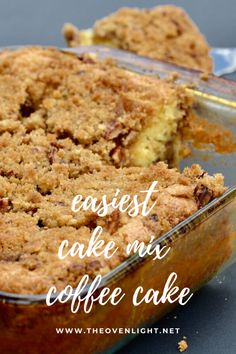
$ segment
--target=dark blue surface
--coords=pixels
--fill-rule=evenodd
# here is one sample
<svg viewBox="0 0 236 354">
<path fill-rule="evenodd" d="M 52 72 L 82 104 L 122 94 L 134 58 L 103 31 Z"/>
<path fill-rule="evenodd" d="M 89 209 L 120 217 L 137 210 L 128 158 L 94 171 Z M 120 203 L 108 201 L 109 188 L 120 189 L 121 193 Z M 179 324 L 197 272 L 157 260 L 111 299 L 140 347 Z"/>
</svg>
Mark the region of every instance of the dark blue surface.
<svg viewBox="0 0 236 354">
<path fill-rule="evenodd" d="M 90 27 L 96 19 L 100 18 L 114 11 L 122 6 L 152 7 L 161 4 L 167 4 L 171 3 L 185 8 L 186 10 L 199 26 L 208 39 L 211 45 L 216 47 L 225 46 L 225 47 L 236 46 L 236 0 L 178 0 L 172 1 L 167 0 L 163 1 L 153 0 L 43 0 L 39 1 L 33 0 L 0 0 L 0 46 L 34 43 L 43 44 L 49 44 L 61 46 L 63 42 L 60 32 L 63 22 L 72 22 L 77 24 L 82 28 Z"/>
<path fill-rule="evenodd" d="M 169 335 L 164 334 L 140 335 L 125 347 L 117 353 L 121 354 L 141 354 L 145 353 L 152 354 L 171 354 L 178 353 L 177 344 L 183 336 L 187 337 L 187 341 L 189 345 L 187 353 L 196 354 L 232 354 L 236 353 L 236 342 L 235 338 L 236 320 L 236 266 L 229 269 L 216 278 L 194 295 L 190 302 L 184 307 L 178 308 L 152 327 L 165 328 L 175 327 L 180 328 L 179 334 Z"/>
</svg>

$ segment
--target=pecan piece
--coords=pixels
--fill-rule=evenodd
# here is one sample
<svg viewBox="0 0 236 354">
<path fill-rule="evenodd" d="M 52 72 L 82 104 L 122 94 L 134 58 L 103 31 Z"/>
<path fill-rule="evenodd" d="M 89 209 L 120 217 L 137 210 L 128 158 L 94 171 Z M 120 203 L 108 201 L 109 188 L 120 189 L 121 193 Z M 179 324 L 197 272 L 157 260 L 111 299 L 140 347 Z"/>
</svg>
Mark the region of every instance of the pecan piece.
<svg viewBox="0 0 236 354">
<path fill-rule="evenodd" d="M 87 54 L 80 54 L 82 55 L 78 55 L 77 58 L 82 62 L 86 64 L 95 64 L 96 62 L 95 60 L 91 55 Z"/>
<path fill-rule="evenodd" d="M 86 270 L 85 271 L 85 266 L 83 264 L 73 263 L 68 267 L 69 272 L 71 272 L 77 277 L 78 277 L 84 274 Z"/>
<path fill-rule="evenodd" d="M 13 170 L 8 171 L 0 170 L 0 176 L 5 177 L 14 177 L 12 176 L 16 177 L 16 175 Z"/>
<path fill-rule="evenodd" d="M 117 231 L 118 228 L 120 224 L 120 214 L 119 210 L 114 210 L 107 218 L 106 222 L 107 224 L 107 228 L 109 233 L 112 234 Z"/>
<path fill-rule="evenodd" d="M 196 178 L 200 178 L 199 179 L 204 177 L 207 173 L 208 172 L 204 171 Z"/>
<path fill-rule="evenodd" d="M 35 112 L 35 109 L 32 102 L 30 100 L 26 100 L 20 107 L 20 112 L 22 117 L 25 118 L 29 117 L 31 114 Z"/>
<path fill-rule="evenodd" d="M 30 215 L 33 216 L 37 213 L 38 209 L 37 207 L 34 207 L 30 209 L 26 212 Z"/>
<path fill-rule="evenodd" d="M 55 155 L 58 150 L 58 148 L 54 146 L 51 146 L 48 151 L 48 159 L 50 164 L 52 165 L 55 161 Z"/>
<path fill-rule="evenodd" d="M 183 29 L 180 23 L 177 21 L 173 19 L 172 22 L 175 26 L 176 28 L 177 35 L 179 36 L 183 33 Z"/>
<path fill-rule="evenodd" d="M 114 120 L 110 122 L 107 127 L 105 137 L 108 140 L 112 140 L 116 138 L 120 135 L 121 135 L 122 131 L 122 127 L 121 123 L 115 120 Z"/>
<path fill-rule="evenodd" d="M 116 105 L 115 110 L 115 112 L 117 116 L 118 117 L 122 116 L 125 112 L 122 100 L 119 100 Z"/>
<path fill-rule="evenodd" d="M 101 268 L 101 264 L 99 260 L 94 260 L 90 261 L 86 266 L 86 269 L 87 273 L 91 274 L 95 274 L 93 273 L 97 271 Z"/>
<path fill-rule="evenodd" d="M 113 162 L 114 160 L 115 165 L 120 166 L 124 166 L 126 158 L 123 150 L 122 146 L 117 146 L 116 148 L 112 150 L 111 155 Z"/>
<path fill-rule="evenodd" d="M 11 210 L 13 206 L 11 200 L 10 202 L 9 198 L 0 198 L 0 212 L 5 213 L 3 212 L 7 212 Z"/>
<path fill-rule="evenodd" d="M 194 191 L 194 195 L 198 208 L 200 208 L 204 206 L 210 202 L 213 198 L 213 191 L 207 187 L 201 184 L 201 185 L 196 186 L 196 187 Z"/>
<path fill-rule="evenodd" d="M 159 220 L 159 218 L 157 214 L 155 213 L 150 215 L 150 219 L 155 222 L 158 222 Z"/>
</svg>

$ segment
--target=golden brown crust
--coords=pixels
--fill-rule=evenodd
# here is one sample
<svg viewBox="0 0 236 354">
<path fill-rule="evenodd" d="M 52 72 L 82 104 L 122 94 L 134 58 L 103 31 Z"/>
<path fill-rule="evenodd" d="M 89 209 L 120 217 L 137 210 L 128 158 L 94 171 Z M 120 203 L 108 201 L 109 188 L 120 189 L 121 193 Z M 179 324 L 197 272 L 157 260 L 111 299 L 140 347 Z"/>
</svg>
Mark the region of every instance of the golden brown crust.
<svg viewBox="0 0 236 354">
<path fill-rule="evenodd" d="M 192 102 L 190 97 L 181 86 L 154 78 L 141 76 L 127 72 L 119 68 L 111 61 L 100 62 L 85 56 L 79 58 L 74 55 L 63 53 L 55 49 L 27 48 L 12 52 L 6 51 L 0 54 L 0 89 L 3 93 L 0 102 L 0 133 L 7 132 L 17 134 L 19 142 L 27 132 L 25 139 L 45 140 L 44 145 L 55 144 L 55 140 L 61 140 L 54 149 L 54 158 L 60 160 L 67 160 L 73 155 L 73 160 L 77 159 L 80 163 L 80 170 L 85 169 L 89 170 L 90 165 L 99 167 L 102 161 L 108 164 L 125 165 L 136 165 L 134 158 L 131 154 L 131 149 L 139 137 L 141 132 L 154 121 L 158 135 L 159 126 L 162 122 L 161 113 L 172 107 L 173 113 L 170 118 L 172 126 L 166 125 L 167 133 L 162 139 L 162 151 L 156 151 L 152 160 L 170 160 L 168 154 L 168 146 L 180 132 L 180 127 L 188 114 Z M 71 152 L 64 156 L 65 144 Z"/>
<path fill-rule="evenodd" d="M 112 166 L 111 151 L 116 147 L 116 140 L 121 131 L 139 133 L 143 128 L 143 122 L 151 117 L 156 106 L 178 100 L 183 107 L 189 107 L 189 99 L 182 88 L 169 83 L 126 73 L 110 62 L 97 62 L 87 57 L 78 58 L 73 55 L 66 55 L 55 49 L 27 48 L 11 52 L 6 51 L 0 54 L 0 233 L 0 289 L 8 292 L 37 294 L 46 292 L 51 285 L 56 285 L 60 290 L 68 283 L 75 287 L 83 274 L 88 273 L 92 279 L 98 273 L 104 274 L 124 260 L 126 256 L 124 246 L 135 238 L 148 243 L 152 234 L 158 237 L 193 213 L 225 190 L 222 176 L 209 177 L 197 165 L 187 169 L 182 175 L 175 170 L 168 170 L 164 162 L 148 168 L 135 167 L 117 168 Z M 117 188 L 124 194 L 133 195 L 148 188 L 155 179 L 159 182 L 159 191 L 155 209 L 149 218 L 140 216 L 133 218 L 115 211 L 103 218 L 99 218 L 92 212 L 73 213 L 70 208 L 73 197 L 78 194 L 95 196 L 100 200 L 105 193 L 111 201 Z M 91 233 L 98 224 L 105 229 L 102 236 L 105 241 L 116 240 L 120 250 L 112 260 L 89 258 L 83 260 L 68 258 L 62 261 L 57 258 L 58 247 L 64 238 L 68 238 L 71 245 L 77 241 L 87 244 Z"/>
<path fill-rule="evenodd" d="M 68 283 L 75 287 L 83 274 L 88 273 L 92 279 L 96 274 L 105 274 L 126 258 L 125 246 L 136 239 L 148 243 L 152 235 L 158 237 L 175 226 L 210 201 L 224 192 L 223 179 L 221 175 L 210 177 L 197 165 L 185 170 L 182 175 L 174 169 L 170 170 L 163 162 L 149 168 L 134 167 L 119 169 L 111 166 L 103 167 L 100 172 L 80 175 L 77 179 L 69 178 L 67 173 L 61 174 L 56 170 L 56 164 L 52 164 L 52 170 L 44 175 L 41 170 L 35 171 L 36 178 L 31 179 L 30 173 L 27 181 L 13 176 L 0 177 L 1 184 L 0 197 L 0 270 L 1 274 L 0 283 L 0 289 L 5 291 L 19 293 L 45 293 L 51 285 L 56 285 L 60 290 Z M 158 180 L 158 193 L 154 194 L 151 202 L 156 201 L 156 206 L 148 216 L 144 217 L 140 215 L 134 218 L 129 217 L 126 213 L 111 210 L 107 216 L 99 217 L 91 211 L 72 212 L 71 203 L 74 196 L 81 193 L 84 197 L 90 195 L 100 200 L 105 193 L 110 203 L 118 187 L 121 196 L 129 193 L 131 197 L 138 193 L 141 202 L 145 196 L 139 192 L 148 189 L 154 180 Z M 59 245 L 65 238 L 69 240 L 70 246 L 75 242 L 80 242 L 87 245 L 92 232 L 97 226 L 103 227 L 102 238 L 106 243 L 114 239 L 119 250 L 113 258 L 109 260 L 102 257 L 88 257 L 82 260 L 77 257 L 68 257 L 64 260 L 59 260 L 57 254 Z"/>
<path fill-rule="evenodd" d="M 178 65 L 200 70 L 206 72 L 212 72 L 212 60 L 209 54 L 209 46 L 205 39 L 196 26 L 182 9 L 174 6 L 161 6 L 151 9 L 122 8 L 115 13 L 96 22 L 93 28 L 92 36 L 91 40 L 93 43 L 109 45 L 133 52 L 137 54 L 147 56 L 151 58 L 167 61 Z M 64 28 L 64 36 L 70 46 L 75 47 L 83 43 L 83 34 L 74 25 L 68 24 Z"/>
</svg>

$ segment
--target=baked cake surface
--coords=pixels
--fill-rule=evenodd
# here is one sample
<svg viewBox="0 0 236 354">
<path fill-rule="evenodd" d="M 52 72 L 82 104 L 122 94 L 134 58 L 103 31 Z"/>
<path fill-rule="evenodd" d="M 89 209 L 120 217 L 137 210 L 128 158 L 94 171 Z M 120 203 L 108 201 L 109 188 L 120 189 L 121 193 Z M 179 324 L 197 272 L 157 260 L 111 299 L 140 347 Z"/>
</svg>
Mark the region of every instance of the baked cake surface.
<svg viewBox="0 0 236 354">
<path fill-rule="evenodd" d="M 74 26 L 70 24 L 66 24 L 63 30 L 64 36 L 69 46 L 74 47 L 81 45 L 101 44 L 115 47 L 152 58 L 174 63 L 178 65 L 208 72 L 212 72 L 212 60 L 209 54 L 209 47 L 207 42 L 196 26 L 184 11 L 180 8 L 173 6 L 160 6 L 152 9 L 122 8 L 116 12 L 96 22 L 91 30 L 80 31 Z"/>
<path fill-rule="evenodd" d="M 192 101 L 191 96 L 181 86 L 152 77 L 146 77 L 123 70 L 110 60 L 102 62 L 85 56 L 79 58 L 73 54 L 65 54 L 56 49 L 26 48 L 11 52 L 7 51 L 0 53 L 0 127 L 1 139 L 8 139 L 9 134 L 14 134 L 14 138 L 24 151 L 31 145 L 33 140 L 37 140 L 41 151 L 34 151 L 35 159 L 37 154 L 45 154 L 47 149 L 52 149 L 51 158 L 71 162 L 71 171 L 73 175 L 89 168 L 98 168 L 102 163 L 120 166 L 127 166 L 131 165 L 144 166 L 156 161 L 164 161 L 173 162 L 178 156 L 178 146 L 181 139 L 181 128 L 186 120 Z M 11 161 L 7 161 L 6 165 L 1 162 L 1 168 L 5 170 Z M 19 158 L 20 151 L 16 151 L 12 158 Z M 28 139 L 27 143 L 23 142 Z"/>
<path fill-rule="evenodd" d="M 68 178 L 69 166 L 65 165 L 63 171 L 58 171 L 58 164 L 53 162 L 49 173 L 43 174 L 42 169 L 31 166 L 32 170 L 21 179 L 14 175 L 0 177 L 0 289 L 4 291 L 25 294 L 35 294 L 46 293 L 52 285 L 56 285 L 57 289 L 62 289 L 69 284 L 76 287 L 83 274 L 88 274 L 92 280 L 96 274 L 105 274 L 127 258 L 125 248 L 129 242 L 136 240 L 148 243 L 152 236 L 159 237 L 216 197 L 222 194 L 225 190 L 222 175 L 209 176 L 197 165 L 188 168 L 181 174 L 174 169 L 168 169 L 164 163 L 159 163 L 150 167 L 133 167 L 118 169 L 112 166 L 103 167 L 100 171 L 81 175 L 76 178 Z M 89 195 L 97 199 L 98 203 L 102 201 L 102 196 L 106 195 L 108 204 L 113 200 L 116 190 L 120 190 L 119 198 L 128 194 L 132 198 L 136 193 L 140 201 L 144 201 L 144 194 L 140 192 L 149 188 L 153 181 L 158 181 L 157 192 L 153 194 L 148 207 L 155 202 L 157 203 L 148 216 L 139 215 L 131 218 L 127 213 L 121 213 L 118 209 L 110 208 L 107 216 L 101 217 L 89 210 L 76 212 L 71 211 L 71 202 L 76 195 L 80 194 L 85 198 Z M 117 253 L 110 259 L 102 257 L 87 257 L 83 259 L 68 256 L 63 260 L 58 259 L 58 248 L 64 239 L 68 239 L 70 247 L 76 242 L 82 243 L 87 246 L 92 233 L 97 226 L 103 227 L 101 238 L 106 242 L 114 241 L 119 248 Z M 47 187 L 44 191 L 41 183 Z"/>
<path fill-rule="evenodd" d="M 210 201 L 224 192 L 223 178 L 220 174 L 210 178 L 197 164 L 182 174 L 162 163 L 143 168 L 143 161 L 148 164 L 167 155 L 159 155 L 154 141 L 148 132 L 148 141 L 155 146 L 154 159 L 146 160 L 152 150 L 142 158 L 138 152 L 144 138 L 143 134 L 147 128 L 156 134 L 160 133 L 155 127 L 160 129 L 158 112 L 162 110 L 163 129 L 167 126 L 169 134 L 158 146 L 165 146 L 165 142 L 173 139 L 192 102 L 183 88 L 174 84 L 125 72 L 110 61 L 98 62 L 88 57 L 79 58 L 70 54 L 65 54 L 55 49 L 25 48 L 13 52 L 7 51 L 0 53 L 0 274 L 0 290 L 23 294 L 45 294 L 50 286 L 56 285 L 59 290 L 69 283 L 74 287 L 86 272 L 92 278 L 97 274 L 107 273 L 127 257 L 124 251 L 126 244 L 135 239 L 149 243 L 151 235 L 160 236 Z M 76 195 L 81 194 L 86 198 L 89 194 L 100 201 L 104 194 L 110 202 L 118 188 L 124 194 L 144 196 L 139 192 L 147 189 L 157 179 L 159 192 L 155 194 L 156 206 L 148 217 L 139 216 L 132 218 L 116 210 L 110 210 L 107 216 L 99 217 L 89 210 L 76 213 L 71 210 L 71 202 Z M 60 261 L 57 254 L 60 243 L 67 237 L 70 244 L 81 242 L 87 245 L 92 232 L 98 225 L 103 227 L 102 238 L 106 241 L 115 240 L 120 249 L 110 261 L 101 257 L 82 259 L 69 257 Z M 172 117 L 167 125 L 166 121 L 166 116 Z M 128 166 L 134 164 L 142 167 Z"/>
</svg>

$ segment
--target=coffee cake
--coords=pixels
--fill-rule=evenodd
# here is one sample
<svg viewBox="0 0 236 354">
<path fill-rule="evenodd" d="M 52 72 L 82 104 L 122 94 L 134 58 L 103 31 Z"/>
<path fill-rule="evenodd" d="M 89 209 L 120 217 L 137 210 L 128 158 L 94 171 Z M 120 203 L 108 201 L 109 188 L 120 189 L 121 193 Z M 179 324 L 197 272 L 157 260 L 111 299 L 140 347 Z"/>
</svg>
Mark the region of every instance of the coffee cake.
<svg viewBox="0 0 236 354">
<path fill-rule="evenodd" d="M 52 48 L 44 49 L 35 47 L 3 52 L 0 55 L 0 126 L 1 140 L 8 142 L 10 134 L 15 140 L 12 144 L 19 147 L 7 162 L 1 163 L 0 168 L 7 173 L 12 170 L 9 165 L 14 158 L 19 159 L 20 150 L 31 149 L 33 145 L 38 145 L 38 151 L 34 150 L 35 161 L 38 162 L 37 154 L 44 155 L 49 154 L 51 159 L 63 162 L 70 163 L 71 169 L 70 173 L 74 175 L 82 171 L 97 168 L 103 163 L 119 166 L 145 166 L 157 161 L 166 161 L 173 164 L 178 160 L 182 129 L 185 124 L 193 100 L 183 87 L 154 77 L 146 77 L 123 70 L 110 60 L 99 61 L 87 56 L 78 57 L 73 54 L 64 53 Z M 6 153 L 1 148 L 1 154 Z"/>
<path fill-rule="evenodd" d="M 123 261 L 128 257 L 125 251 L 126 244 L 135 240 L 148 243 L 152 236 L 159 237 L 225 191 L 222 175 L 209 176 L 197 164 L 184 170 L 183 175 L 174 169 L 168 169 L 167 165 L 161 162 L 151 167 L 130 167 L 117 169 L 113 166 L 102 167 L 100 171 L 82 174 L 75 178 L 68 178 L 69 166 L 65 164 L 63 170 L 58 170 L 57 163 L 53 162 L 50 170 L 46 173 L 40 167 L 40 157 L 38 168 L 31 166 L 32 171 L 22 178 L 13 174 L 0 177 L 0 273 L 0 289 L 4 291 L 25 294 L 35 294 L 46 293 L 51 286 L 55 285 L 58 289 L 62 289 L 68 284 L 75 287 L 84 274 L 88 274 L 92 280 L 98 273 L 104 275 Z M 100 202 L 105 194 L 109 203 L 118 188 L 121 194 L 133 196 L 137 194 L 141 202 L 145 196 L 140 192 L 148 189 L 153 181 L 158 181 L 158 192 L 154 193 L 149 203 L 156 203 L 150 214 L 146 216 L 139 215 L 133 218 L 117 210 L 110 209 L 107 216 L 100 217 L 90 210 L 82 210 L 76 214 L 71 208 L 71 202 L 76 195 L 81 194 L 85 199 L 89 194 Z M 90 237 L 97 226 L 101 226 L 103 230 L 101 238 L 107 243 L 113 239 L 119 248 L 117 253 L 109 259 L 102 257 L 88 257 L 81 259 L 69 256 L 62 260 L 58 259 L 58 249 L 62 241 L 66 238 L 71 246 L 76 242 L 88 245 Z"/>
<path fill-rule="evenodd" d="M 169 169 L 163 161 L 147 167 L 157 160 L 173 161 L 173 153 L 183 125 L 191 105 L 191 98 L 185 92 L 184 88 L 171 83 L 130 73 L 120 68 L 110 60 L 98 61 L 88 56 L 79 57 L 51 48 L 44 49 L 35 47 L 1 52 L 0 57 L 0 217 L 0 289 L 7 292 L 35 294 L 45 293 L 52 284 L 61 289 L 69 282 L 73 287 L 86 272 L 92 278 L 97 274 L 105 274 L 123 261 L 127 256 L 124 251 L 126 244 L 135 239 L 147 243 L 152 235 L 159 237 L 209 202 L 223 193 L 225 189 L 222 175 L 209 176 L 197 165 L 187 169 L 181 174 L 174 169 Z M 116 210 L 111 210 L 104 218 L 89 210 L 76 213 L 71 210 L 71 201 L 77 194 L 94 196 L 99 202 L 105 194 L 109 202 L 118 188 L 121 194 L 138 195 L 142 198 L 140 191 L 147 189 L 154 180 L 158 181 L 158 192 L 155 196 L 156 205 L 150 216 L 133 218 Z M 68 258 L 62 261 L 58 259 L 57 252 L 61 241 L 66 237 L 71 244 L 78 242 L 88 244 L 91 233 L 98 226 L 102 226 L 104 242 L 115 240 L 120 251 L 111 259 L 89 257 L 83 260 Z"/>
<path fill-rule="evenodd" d="M 196 26 L 183 10 L 174 6 L 160 6 L 152 9 L 122 8 L 116 12 L 100 20 L 96 21 L 92 29 L 86 30 L 79 30 L 73 25 L 69 23 L 65 24 L 63 31 L 64 36 L 69 46 L 74 47 L 81 45 L 103 45 L 115 47 L 148 57 L 165 61 L 189 68 L 200 70 L 204 72 L 211 72 L 213 67 L 209 52 L 209 46 L 205 39 Z"/>
</svg>

